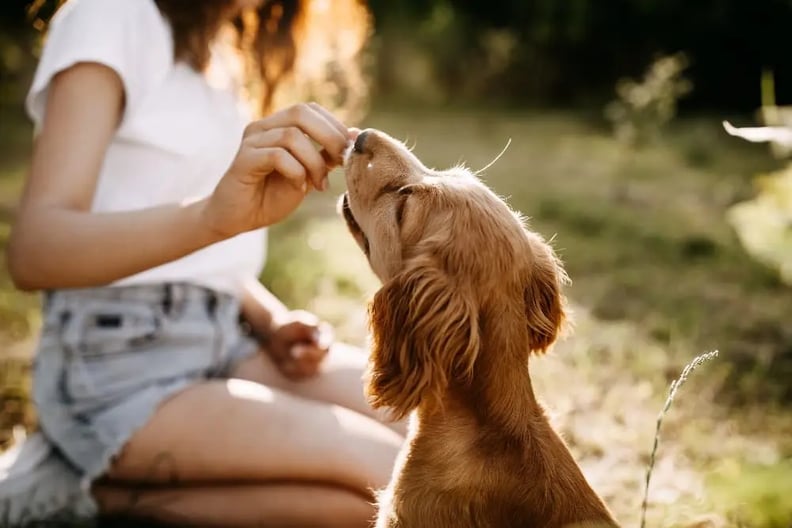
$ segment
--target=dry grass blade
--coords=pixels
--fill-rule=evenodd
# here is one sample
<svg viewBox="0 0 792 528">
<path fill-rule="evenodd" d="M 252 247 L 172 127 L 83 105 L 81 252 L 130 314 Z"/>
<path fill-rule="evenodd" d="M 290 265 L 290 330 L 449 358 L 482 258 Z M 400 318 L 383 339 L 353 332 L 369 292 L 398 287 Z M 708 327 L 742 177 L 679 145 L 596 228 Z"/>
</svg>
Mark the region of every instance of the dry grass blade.
<svg viewBox="0 0 792 528">
<path fill-rule="evenodd" d="M 642 505 L 640 528 L 645 528 L 649 489 L 652 473 L 655 463 L 656 455 L 659 445 L 660 431 L 663 419 L 669 410 L 673 402 L 680 387 L 685 383 L 692 372 L 701 365 L 710 361 L 718 356 L 718 351 L 716 350 L 698 356 L 685 366 L 679 378 L 671 382 L 668 396 L 662 409 L 657 418 L 655 435 L 646 476 L 644 497 Z"/>
</svg>

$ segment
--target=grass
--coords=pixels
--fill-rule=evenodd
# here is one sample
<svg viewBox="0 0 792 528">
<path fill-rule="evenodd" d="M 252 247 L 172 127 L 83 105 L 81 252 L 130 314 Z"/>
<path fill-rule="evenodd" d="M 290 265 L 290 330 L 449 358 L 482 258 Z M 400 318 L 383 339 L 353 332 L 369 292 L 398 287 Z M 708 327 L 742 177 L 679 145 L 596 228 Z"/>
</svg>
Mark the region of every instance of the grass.
<svg viewBox="0 0 792 528">
<path fill-rule="evenodd" d="M 689 375 L 697 368 L 703 364 L 717 357 L 718 353 L 716 350 L 697 357 L 683 369 L 682 374 L 676 380 L 672 381 L 666 401 L 657 419 L 654 440 L 646 475 L 646 481 L 644 495 L 644 499 L 642 503 L 640 528 L 645 528 L 652 472 L 655 466 L 657 453 L 660 441 L 660 434 L 663 419 L 669 411 L 679 389 L 687 380 Z"/>
<path fill-rule="evenodd" d="M 474 169 L 487 165 L 511 138 L 511 147 L 483 176 L 488 184 L 531 218 L 533 227 L 547 236 L 552 236 L 574 282 L 569 292 L 576 306 L 576 331 L 548 356 L 531 362 L 537 393 L 546 400 L 556 422 L 595 488 L 602 493 L 625 526 L 637 526 L 656 418 L 666 396 L 666 386 L 701 350 L 720 349 L 721 358 L 691 379 L 663 425 L 663 440 L 657 452 L 648 505 L 648 526 L 747 526 L 761 528 L 788 528 L 792 513 L 792 418 L 788 408 L 792 362 L 792 328 L 786 320 L 792 311 L 792 295 L 769 271 L 747 258 L 723 218 L 727 206 L 751 194 L 751 175 L 774 167 L 763 149 L 726 138 L 717 127 L 721 118 L 688 120 L 676 123 L 664 143 L 639 151 L 626 151 L 604 130 L 579 116 L 555 113 L 422 111 L 375 111 L 363 124 L 380 128 L 415 145 L 414 152 L 428 164 L 442 168 L 462 161 Z M 336 325 L 340 338 L 362 344 L 365 337 L 364 302 L 378 284 L 333 209 L 342 187 L 340 175 L 334 176 L 330 193 L 310 196 L 297 215 L 271 230 L 265 282 L 292 306 L 312 309 Z M 13 292 L 5 272 L 0 272 L 0 328 L 7 344 L 24 343 L 37 326 L 37 297 Z M 12 150 L 4 144 L 0 180 L 0 233 L 6 233 L 28 154 L 28 128 L 16 125 Z M 4 380 L 4 403 L 17 411 L 0 415 L 10 422 L 29 416 L 19 404 L 28 392 L 24 369 Z"/>
</svg>

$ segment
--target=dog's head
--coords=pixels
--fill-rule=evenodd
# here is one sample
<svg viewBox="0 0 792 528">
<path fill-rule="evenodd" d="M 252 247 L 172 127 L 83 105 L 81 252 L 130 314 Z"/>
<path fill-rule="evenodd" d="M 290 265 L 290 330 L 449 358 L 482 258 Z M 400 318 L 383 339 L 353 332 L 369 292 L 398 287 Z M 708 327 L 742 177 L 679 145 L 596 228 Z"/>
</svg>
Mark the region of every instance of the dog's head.
<svg viewBox="0 0 792 528">
<path fill-rule="evenodd" d="M 338 205 L 352 235 L 366 255 L 372 269 L 383 283 L 369 307 L 373 346 L 367 390 L 372 405 L 390 407 L 396 417 L 402 417 L 426 401 L 440 399 L 451 381 L 470 381 L 474 373 L 483 333 L 495 319 L 523 321 L 514 337 L 525 342 L 525 354 L 545 351 L 555 340 L 565 315 L 561 286 L 566 276 L 554 253 L 539 235 L 526 229 L 519 215 L 463 167 L 440 172 L 426 168 L 403 144 L 381 132 L 370 129 L 360 133 L 345 163 L 347 188 Z"/>
</svg>

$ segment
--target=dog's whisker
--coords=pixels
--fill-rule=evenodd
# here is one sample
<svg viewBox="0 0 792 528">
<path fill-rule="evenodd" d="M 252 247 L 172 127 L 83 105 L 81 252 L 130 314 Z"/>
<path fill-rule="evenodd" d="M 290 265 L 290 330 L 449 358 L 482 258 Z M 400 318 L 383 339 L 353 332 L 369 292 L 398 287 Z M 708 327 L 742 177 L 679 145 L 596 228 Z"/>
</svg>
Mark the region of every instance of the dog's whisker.
<svg viewBox="0 0 792 528">
<path fill-rule="evenodd" d="M 478 175 L 492 167 L 505 153 L 511 144 L 512 140 L 513 139 L 509 138 L 506 144 L 498 155 L 489 163 L 484 167 L 478 170 L 473 173 L 474 175 Z"/>
</svg>

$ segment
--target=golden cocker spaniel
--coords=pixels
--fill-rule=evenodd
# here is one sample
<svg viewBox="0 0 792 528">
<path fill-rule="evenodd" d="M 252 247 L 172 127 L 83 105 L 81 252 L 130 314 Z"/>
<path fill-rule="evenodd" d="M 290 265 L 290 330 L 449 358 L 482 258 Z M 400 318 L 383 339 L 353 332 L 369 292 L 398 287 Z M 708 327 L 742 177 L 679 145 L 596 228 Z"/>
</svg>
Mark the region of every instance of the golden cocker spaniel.
<svg viewBox="0 0 792 528">
<path fill-rule="evenodd" d="M 347 189 L 338 206 L 351 232 L 383 285 L 369 306 L 372 346 L 366 391 L 373 406 L 389 408 L 397 419 L 411 415 L 410 432 L 388 487 L 379 493 L 377 528 L 417 528 L 617 526 L 611 514 L 589 484 L 561 438 L 551 426 L 533 392 L 528 366 L 529 354 L 544 352 L 555 340 L 565 316 L 561 287 L 567 276 L 550 246 L 537 234 L 526 229 L 521 217 L 466 169 L 458 168 L 445 171 L 428 170 L 405 146 L 379 131 L 370 129 L 360 133 L 345 163 Z"/>
</svg>

